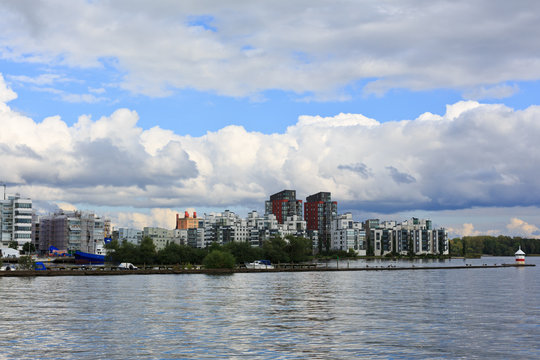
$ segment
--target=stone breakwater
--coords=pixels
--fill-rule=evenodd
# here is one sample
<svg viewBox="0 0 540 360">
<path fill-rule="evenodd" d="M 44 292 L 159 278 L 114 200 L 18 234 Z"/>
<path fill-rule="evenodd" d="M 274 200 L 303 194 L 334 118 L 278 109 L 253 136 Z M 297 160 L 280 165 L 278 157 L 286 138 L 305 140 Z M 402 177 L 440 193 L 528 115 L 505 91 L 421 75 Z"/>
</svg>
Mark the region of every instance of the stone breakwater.
<svg viewBox="0 0 540 360">
<path fill-rule="evenodd" d="M 311 266 L 307 267 L 300 267 L 300 266 L 271 269 L 248 269 L 244 268 L 230 269 L 184 269 L 166 268 L 152 269 L 130 270 L 115 270 L 103 268 L 93 269 L 81 269 L 47 270 L 38 271 L 30 270 L 24 270 L 4 271 L 0 272 L 0 277 L 25 277 L 48 276 L 100 276 L 133 275 L 180 274 L 196 274 L 219 275 L 239 273 L 261 273 L 284 272 L 329 272 L 352 271 L 411 271 L 434 270 L 450 270 L 465 269 L 469 270 L 478 269 L 511 268 L 533 267 L 536 264 L 526 264 L 522 265 L 512 264 L 490 265 L 484 265 L 443 266 L 416 266 L 410 267 L 382 266 L 378 266 L 351 268 L 337 268 L 315 267 Z"/>
</svg>

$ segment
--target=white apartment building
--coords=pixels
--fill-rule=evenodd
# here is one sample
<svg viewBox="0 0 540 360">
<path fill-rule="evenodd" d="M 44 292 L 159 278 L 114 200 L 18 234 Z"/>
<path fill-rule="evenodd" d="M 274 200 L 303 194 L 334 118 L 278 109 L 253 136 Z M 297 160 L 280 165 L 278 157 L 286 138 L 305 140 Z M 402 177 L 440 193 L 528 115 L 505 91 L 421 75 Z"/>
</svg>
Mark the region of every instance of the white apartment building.
<svg viewBox="0 0 540 360">
<path fill-rule="evenodd" d="M 9 196 L 5 199 L 0 201 L 0 211 L 1 247 L 6 248 L 8 247 L 11 241 L 16 241 L 20 250 L 24 244 L 31 241 L 32 227 L 32 200 L 28 198 L 21 198 L 19 194 L 13 196 Z"/>
<path fill-rule="evenodd" d="M 406 255 L 412 252 L 414 255 L 425 255 L 429 254 L 436 255 L 441 254 L 448 255 L 449 251 L 448 238 L 448 234 L 445 228 L 433 229 L 431 220 L 425 219 L 412 218 L 400 223 L 392 222 L 382 222 L 376 228 L 370 229 L 370 240 L 373 246 L 373 251 L 375 256 L 382 256 L 394 252 L 401 255 Z"/>
<path fill-rule="evenodd" d="M 120 244 L 125 241 L 126 241 L 135 245 L 140 245 L 142 239 L 143 233 L 143 231 L 138 229 L 124 227 L 120 227 L 119 229 L 118 227 L 118 241 Z"/>
<path fill-rule="evenodd" d="M 169 230 L 164 228 L 156 227 L 144 227 L 143 232 L 143 237 L 149 237 L 153 240 L 153 244 L 154 244 L 157 251 L 164 249 L 168 244 L 174 242 L 174 230 Z"/>
<path fill-rule="evenodd" d="M 352 249 L 357 255 L 364 256 L 366 255 L 367 246 L 366 241 L 366 234 L 363 228 L 362 223 L 353 221 L 351 213 L 345 213 L 347 214 L 339 215 L 331 221 L 331 250 L 339 250 L 348 251 Z"/>
</svg>

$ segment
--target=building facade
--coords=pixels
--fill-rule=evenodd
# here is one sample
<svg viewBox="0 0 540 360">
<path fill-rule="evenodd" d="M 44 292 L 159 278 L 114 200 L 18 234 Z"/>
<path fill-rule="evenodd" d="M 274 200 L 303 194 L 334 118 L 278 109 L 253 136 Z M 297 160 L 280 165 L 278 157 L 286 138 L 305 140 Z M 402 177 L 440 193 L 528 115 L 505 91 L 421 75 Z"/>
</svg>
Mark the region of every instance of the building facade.
<svg viewBox="0 0 540 360">
<path fill-rule="evenodd" d="M 352 214 L 347 213 L 345 214 L 336 216 L 331 223 L 330 238 L 331 248 L 332 250 L 353 251 L 356 255 L 365 256 L 367 250 L 366 233 L 363 227 L 362 223 L 353 221 Z"/>
<path fill-rule="evenodd" d="M 302 200 L 296 200 L 296 190 L 284 190 L 280 192 L 272 195 L 271 195 L 269 200 L 265 201 L 265 214 L 272 214 L 276 216 L 278 223 L 283 224 L 287 217 L 297 215 L 301 220 L 303 216 L 302 211 Z"/>
<path fill-rule="evenodd" d="M 188 211 L 185 211 L 184 216 L 185 217 L 181 218 L 180 219 L 179 214 L 176 214 L 176 229 L 184 229 L 197 228 L 199 223 L 196 212 L 193 212 L 193 216 L 191 218 Z"/>
<path fill-rule="evenodd" d="M 400 223 L 393 221 L 380 222 L 371 220 L 371 225 L 369 229 L 369 238 L 370 246 L 375 256 L 384 256 L 388 254 L 407 255 L 449 255 L 448 233 L 445 228 L 433 229 L 431 220 L 425 219 L 412 218 Z"/>
<path fill-rule="evenodd" d="M 1 247 L 7 248 L 12 241 L 17 242 L 19 250 L 22 249 L 23 245 L 31 241 L 32 229 L 32 200 L 28 198 L 21 198 L 19 194 L 17 194 L 0 200 L 0 215 Z"/>
<path fill-rule="evenodd" d="M 161 250 L 167 246 L 170 243 L 174 242 L 174 230 L 169 230 L 164 228 L 156 227 L 144 227 L 143 232 L 143 237 L 147 237 L 151 238 L 155 247 L 157 251 Z"/>
<path fill-rule="evenodd" d="M 118 241 L 120 244 L 125 241 L 126 241 L 135 245 L 140 245 L 142 240 L 143 232 L 142 230 L 131 228 L 124 227 L 120 227 L 119 229 L 118 227 Z"/>
<path fill-rule="evenodd" d="M 104 242 L 104 219 L 91 212 L 69 211 L 60 211 L 51 215 L 41 217 L 40 222 L 39 248 L 42 253 L 48 251 L 49 247 L 53 246 L 61 250 L 65 250 L 70 253 L 77 251 L 92 253 L 97 253 L 97 250 L 103 248 Z"/>
<path fill-rule="evenodd" d="M 307 224 L 307 230 L 311 232 L 316 230 L 318 231 L 319 251 L 325 250 L 328 251 L 331 247 L 331 228 L 333 219 L 337 216 L 337 202 L 331 200 L 331 192 L 319 192 L 319 193 L 308 196 L 304 205 L 304 218 Z"/>
</svg>

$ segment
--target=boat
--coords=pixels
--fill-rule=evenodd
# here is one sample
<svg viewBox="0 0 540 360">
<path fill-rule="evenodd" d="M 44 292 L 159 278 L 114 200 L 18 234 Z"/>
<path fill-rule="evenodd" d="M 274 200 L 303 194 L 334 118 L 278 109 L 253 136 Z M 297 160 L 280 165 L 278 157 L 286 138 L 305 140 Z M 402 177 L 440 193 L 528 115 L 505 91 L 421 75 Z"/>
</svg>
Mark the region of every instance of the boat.
<svg viewBox="0 0 540 360">
<path fill-rule="evenodd" d="M 74 255 L 75 257 L 75 263 L 78 264 L 92 264 L 97 265 L 104 264 L 105 260 L 105 255 L 101 255 L 76 251 Z"/>
<path fill-rule="evenodd" d="M 271 263 L 270 260 L 256 260 L 253 262 L 249 263 L 245 263 L 246 268 L 251 269 L 274 269 L 274 267 Z"/>
</svg>

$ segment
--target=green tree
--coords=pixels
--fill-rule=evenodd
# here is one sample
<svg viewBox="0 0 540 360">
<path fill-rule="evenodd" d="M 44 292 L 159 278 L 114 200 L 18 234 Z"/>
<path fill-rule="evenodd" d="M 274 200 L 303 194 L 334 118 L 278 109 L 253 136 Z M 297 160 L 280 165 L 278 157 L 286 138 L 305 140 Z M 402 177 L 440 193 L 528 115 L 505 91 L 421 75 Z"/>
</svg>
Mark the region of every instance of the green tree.
<svg viewBox="0 0 540 360">
<path fill-rule="evenodd" d="M 456 239 L 451 239 L 449 242 L 449 247 L 450 247 L 449 251 L 451 256 L 462 256 L 463 252 L 463 244 L 460 238 L 454 238 Z"/>
<path fill-rule="evenodd" d="M 14 240 L 13 240 L 9 242 L 8 247 L 16 250 L 18 249 L 18 242 Z"/>
<path fill-rule="evenodd" d="M 237 262 L 241 264 L 248 262 L 252 262 L 255 260 L 263 258 L 264 254 L 263 250 L 259 247 L 252 247 L 249 243 L 245 242 L 232 242 L 223 246 L 223 250 L 228 251 L 234 256 Z"/>
<path fill-rule="evenodd" d="M 311 241 L 306 238 L 294 236 L 287 236 L 288 243 L 286 246 L 286 250 L 288 254 L 289 260 L 292 262 L 300 262 L 308 260 L 312 253 L 311 246 Z"/>
<path fill-rule="evenodd" d="M 268 240 L 263 243 L 263 250 L 265 257 L 269 259 L 272 263 L 289 262 L 290 258 L 286 248 L 288 243 L 282 238 L 278 236 L 274 236 Z"/>
<path fill-rule="evenodd" d="M 156 249 L 154 244 L 152 238 L 151 238 L 147 236 L 145 238 L 144 236 L 139 247 L 139 259 L 138 263 L 141 264 L 154 264 L 156 259 Z"/>
<path fill-rule="evenodd" d="M 140 253 L 139 246 L 133 244 L 126 241 L 123 241 L 121 245 L 114 241 L 107 245 L 109 250 L 108 261 L 115 262 L 113 263 L 130 262 L 136 264 L 140 264 Z"/>
<path fill-rule="evenodd" d="M 203 266 L 208 269 L 233 269 L 235 265 L 236 261 L 233 255 L 226 251 L 216 250 L 212 250 L 203 260 Z"/>
<path fill-rule="evenodd" d="M 33 270 L 35 265 L 35 262 L 31 256 L 20 256 L 18 260 L 19 269 L 24 270 Z"/>
<path fill-rule="evenodd" d="M 208 249 L 199 249 L 184 245 L 180 245 L 173 243 L 169 243 L 166 247 L 161 250 L 157 252 L 157 259 L 158 263 L 163 264 L 169 265 L 180 264 L 201 264 L 203 260 L 209 252 Z"/>
<path fill-rule="evenodd" d="M 27 254 L 33 253 L 37 250 L 36 249 L 34 244 L 30 242 L 26 242 L 23 246 L 22 249 L 26 255 Z"/>
</svg>

